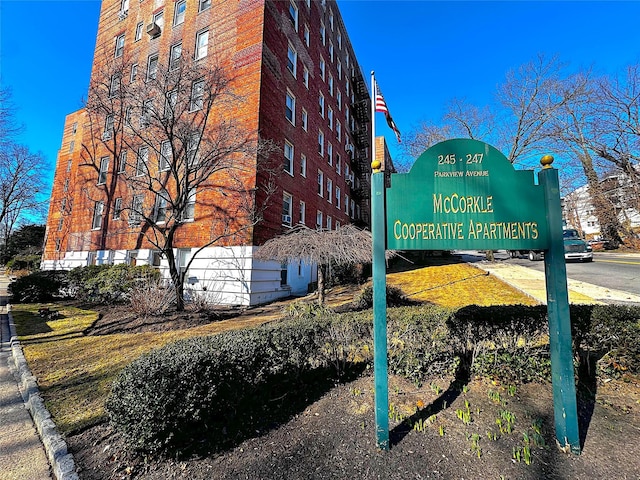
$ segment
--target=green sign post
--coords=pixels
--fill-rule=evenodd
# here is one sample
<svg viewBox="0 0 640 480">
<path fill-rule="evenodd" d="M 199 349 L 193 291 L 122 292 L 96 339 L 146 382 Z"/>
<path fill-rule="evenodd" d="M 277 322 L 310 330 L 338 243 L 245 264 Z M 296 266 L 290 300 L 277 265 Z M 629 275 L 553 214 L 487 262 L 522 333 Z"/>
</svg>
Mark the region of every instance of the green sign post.
<svg viewBox="0 0 640 480">
<path fill-rule="evenodd" d="M 390 188 L 384 188 L 384 174 L 377 172 L 379 165 L 373 164 L 372 195 L 373 276 L 374 296 L 374 362 L 377 439 L 379 448 L 388 449 L 388 395 L 387 380 L 385 247 L 396 250 L 442 250 L 465 249 L 490 250 L 500 249 L 519 250 L 545 250 L 545 258 L 556 437 L 562 449 L 580 453 L 577 419 L 577 410 L 573 369 L 568 294 L 562 235 L 562 221 L 557 170 L 551 168 L 552 157 L 543 157 L 544 168 L 539 175 L 539 184 L 534 184 L 534 171 L 516 171 L 504 155 L 486 143 L 468 139 L 457 139 L 442 142 L 431 147 L 418 158 L 409 173 L 392 175 Z"/>
</svg>

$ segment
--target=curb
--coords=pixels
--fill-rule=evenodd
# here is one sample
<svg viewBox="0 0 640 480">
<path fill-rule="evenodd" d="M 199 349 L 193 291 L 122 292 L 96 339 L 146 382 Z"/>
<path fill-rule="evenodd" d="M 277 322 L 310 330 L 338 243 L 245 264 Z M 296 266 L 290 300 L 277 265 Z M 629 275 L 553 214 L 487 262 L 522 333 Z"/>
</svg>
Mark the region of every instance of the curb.
<svg viewBox="0 0 640 480">
<path fill-rule="evenodd" d="M 49 412 L 46 407 L 39 392 L 36 379 L 30 371 L 23 353 L 21 345 L 17 337 L 15 327 L 9 305 L 7 305 L 7 310 L 10 336 L 11 356 L 8 361 L 10 370 L 18 381 L 20 393 L 27 408 L 31 415 L 46 452 L 47 457 L 51 465 L 54 476 L 57 480 L 79 480 L 72 454 L 68 452 L 67 445 L 58 432 Z"/>
</svg>

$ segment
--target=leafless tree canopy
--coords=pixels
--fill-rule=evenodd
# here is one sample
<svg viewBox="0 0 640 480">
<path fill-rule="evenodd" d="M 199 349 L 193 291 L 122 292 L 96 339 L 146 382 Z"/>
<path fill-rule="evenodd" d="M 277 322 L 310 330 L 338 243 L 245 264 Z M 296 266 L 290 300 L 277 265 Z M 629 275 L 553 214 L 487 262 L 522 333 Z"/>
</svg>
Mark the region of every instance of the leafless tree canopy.
<svg viewBox="0 0 640 480">
<path fill-rule="evenodd" d="M 13 117 L 14 109 L 12 105 L 9 92 L 4 89 L 0 89 L 0 233 L 3 245 L 16 227 L 27 217 L 32 221 L 42 219 L 45 203 L 42 197 L 45 193 L 46 188 L 42 173 L 45 169 L 45 161 L 42 155 L 33 153 L 25 146 L 18 144 L 15 140 L 15 136 L 21 129 L 15 122 Z"/>
<path fill-rule="evenodd" d="M 496 93 L 495 100 L 490 106 L 478 107 L 454 98 L 448 106 L 441 122 L 423 124 L 407 136 L 405 154 L 414 159 L 435 143 L 450 138 L 474 138 L 494 145 L 503 152 L 512 163 L 531 168 L 539 167 L 539 159 L 544 154 L 552 152 L 565 184 L 578 185 L 587 184 L 603 235 L 615 243 L 622 241 L 622 237 L 636 240 L 638 235 L 619 220 L 625 208 L 639 209 L 640 201 L 640 65 L 631 65 L 616 77 L 598 76 L 590 69 L 574 70 L 557 58 L 539 57 L 508 73 Z M 624 181 L 613 196 L 607 178 L 623 173 Z"/>
<path fill-rule="evenodd" d="M 261 217 L 261 211 L 256 204 L 256 169 L 262 167 L 256 159 L 268 159 L 274 148 L 271 142 L 263 142 L 241 124 L 239 111 L 244 100 L 234 93 L 233 80 L 224 68 L 197 62 L 184 50 L 171 57 L 171 65 L 151 64 L 145 69 L 124 58 L 112 60 L 103 65 L 102 74 L 94 75 L 86 104 L 91 132 L 91 143 L 83 145 L 84 167 L 99 177 L 105 161 L 109 162 L 108 173 L 97 189 L 94 184 L 86 189 L 87 196 L 96 202 L 105 200 L 102 227 L 104 242 L 109 231 L 109 221 L 116 195 L 121 195 L 123 184 L 127 190 L 120 209 L 131 227 L 140 225 L 141 235 L 166 257 L 178 299 L 178 309 L 182 308 L 182 287 L 186 270 L 177 268 L 174 250 L 176 236 L 186 220 L 193 220 L 196 196 L 201 214 L 197 219 L 210 225 L 210 234 L 191 258 L 189 264 L 201 250 L 226 238 L 241 238 Z M 107 161 L 104 156 L 105 148 L 108 152 Z"/>
</svg>

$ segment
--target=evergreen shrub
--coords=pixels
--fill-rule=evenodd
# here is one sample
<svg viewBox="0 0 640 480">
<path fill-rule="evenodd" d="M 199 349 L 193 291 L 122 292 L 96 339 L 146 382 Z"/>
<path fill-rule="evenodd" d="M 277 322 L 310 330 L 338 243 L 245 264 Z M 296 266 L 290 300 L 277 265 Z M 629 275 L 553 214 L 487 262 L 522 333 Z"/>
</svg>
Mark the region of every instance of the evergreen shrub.
<svg viewBox="0 0 640 480">
<path fill-rule="evenodd" d="M 55 299 L 64 297 L 64 293 L 68 284 L 67 271 L 46 270 L 48 271 L 37 271 L 18 278 L 9 284 L 8 290 L 12 303 L 28 303 L 47 302 Z"/>
</svg>

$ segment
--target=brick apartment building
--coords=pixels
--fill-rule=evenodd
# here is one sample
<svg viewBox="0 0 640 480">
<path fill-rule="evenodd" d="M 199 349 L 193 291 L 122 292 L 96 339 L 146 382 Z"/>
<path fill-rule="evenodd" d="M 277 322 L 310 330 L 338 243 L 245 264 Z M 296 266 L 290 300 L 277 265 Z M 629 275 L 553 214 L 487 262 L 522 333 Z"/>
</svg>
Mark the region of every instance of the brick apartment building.
<svg viewBox="0 0 640 480">
<path fill-rule="evenodd" d="M 46 269 L 66 269 L 93 264 L 133 263 L 157 266 L 168 279 L 168 261 L 187 271 L 187 282 L 193 289 L 210 292 L 216 302 L 251 306 L 292 294 L 305 293 L 316 274 L 313 266 L 259 261 L 253 258 L 256 246 L 300 223 L 313 228 L 334 229 L 351 222 L 364 226 L 369 224 L 370 126 L 370 96 L 336 3 L 328 0 L 103 0 L 86 107 L 67 116 L 56 168 L 42 266 Z M 171 209 L 153 185 L 167 179 L 172 166 L 166 131 L 166 105 L 181 102 L 164 90 L 162 100 L 140 98 L 144 89 L 180 61 L 205 69 L 220 66 L 227 76 L 236 101 L 212 107 L 211 118 L 197 138 L 213 136 L 219 119 L 226 118 L 241 130 L 274 143 L 267 160 L 276 170 L 260 169 L 263 153 L 249 149 L 230 155 L 229 165 L 243 164 L 242 172 L 232 177 L 241 188 L 230 188 L 231 170 L 214 171 L 188 193 L 176 225 L 172 260 L 157 249 L 157 233 L 148 222 L 170 221 Z M 194 79 L 186 95 L 192 117 L 203 118 L 202 83 Z M 138 102 L 140 121 L 131 121 L 131 110 L 112 92 L 128 90 L 132 105 Z M 241 213 L 236 204 L 247 200 L 262 213 L 259 221 Z M 164 101 L 165 114 L 155 126 L 143 122 L 145 115 L 159 111 Z M 178 176 L 163 192 L 184 186 Z M 110 92 L 98 103 L 100 84 Z M 169 148 L 180 149 L 177 136 Z M 240 190 L 251 197 L 233 196 Z M 185 152 L 190 143 L 183 139 Z"/>
</svg>

